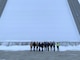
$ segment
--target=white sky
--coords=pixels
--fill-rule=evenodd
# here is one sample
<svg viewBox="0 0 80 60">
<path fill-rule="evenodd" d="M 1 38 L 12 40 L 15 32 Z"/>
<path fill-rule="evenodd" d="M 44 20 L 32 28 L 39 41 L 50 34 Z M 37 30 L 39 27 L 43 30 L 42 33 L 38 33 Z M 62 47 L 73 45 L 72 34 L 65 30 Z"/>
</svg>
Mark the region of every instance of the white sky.
<svg viewBox="0 0 80 60">
<path fill-rule="evenodd" d="M 80 36 L 79 35 L 79 34 L 76 27 L 74 20 L 69 7 L 67 1 L 68 0 L 59 0 L 61 1 L 57 0 L 8 0 L 8 1 L 2 16 L 0 20 L 0 40 L 48 40 L 63 41 L 67 40 L 68 41 L 78 41 Z"/>
</svg>

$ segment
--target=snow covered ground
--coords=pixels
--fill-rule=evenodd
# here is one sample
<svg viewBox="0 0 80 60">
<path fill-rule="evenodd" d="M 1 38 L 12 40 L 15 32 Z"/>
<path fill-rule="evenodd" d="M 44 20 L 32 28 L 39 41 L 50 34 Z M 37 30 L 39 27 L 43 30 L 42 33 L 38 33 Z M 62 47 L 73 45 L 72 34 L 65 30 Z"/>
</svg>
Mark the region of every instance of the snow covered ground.
<svg viewBox="0 0 80 60">
<path fill-rule="evenodd" d="M 28 46 L 0 46 L 0 50 L 9 51 L 19 51 L 30 50 L 30 47 Z"/>
</svg>

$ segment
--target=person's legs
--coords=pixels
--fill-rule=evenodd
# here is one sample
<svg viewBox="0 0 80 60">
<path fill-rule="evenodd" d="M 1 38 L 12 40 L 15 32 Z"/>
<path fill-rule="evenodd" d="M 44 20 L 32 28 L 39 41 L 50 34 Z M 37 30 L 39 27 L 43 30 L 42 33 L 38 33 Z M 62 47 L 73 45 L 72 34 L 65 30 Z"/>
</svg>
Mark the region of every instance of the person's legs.
<svg viewBox="0 0 80 60">
<path fill-rule="evenodd" d="M 35 52 L 35 47 L 36 45 L 34 41 L 33 45 L 34 49 L 33 49 Z"/>
<path fill-rule="evenodd" d="M 49 45 L 48 47 L 48 52 L 49 50 Z"/>
<path fill-rule="evenodd" d="M 43 45 L 42 47 L 42 52 L 43 50 Z"/>
<path fill-rule="evenodd" d="M 55 53 L 55 42 L 51 43 L 53 44 L 53 49 Z"/>
<path fill-rule="evenodd" d="M 44 43 L 42 42 L 41 46 L 42 44 L 42 50 L 43 52 Z"/>
<path fill-rule="evenodd" d="M 32 46 L 30 46 L 30 51 L 32 51 Z"/>
<path fill-rule="evenodd" d="M 38 46 L 36 46 L 36 51 L 38 51 Z"/>
<path fill-rule="evenodd" d="M 55 53 L 55 46 L 53 46 L 54 50 Z"/>
<path fill-rule="evenodd" d="M 39 45 L 37 41 L 36 43 L 36 51 L 38 51 L 38 45 Z"/>
<path fill-rule="evenodd" d="M 40 50 L 40 45 L 39 47 L 39 52 Z"/>
<path fill-rule="evenodd" d="M 50 50 L 52 51 L 52 46 L 50 46 Z"/>
<path fill-rule="evenodd" d="M 45 50 L 46 50 L 46 43 L 44 46 Z"/>
<path fill-rule="evenodd" d="M 57 46 L 57 51 L 59 51 L 59 46 Z"/>
<path fill-rule="evenodd" d="M 35 44 L 34 46 L 34 52 L 35 50 Z"/>
<path fill-rule="evenodd" d="M 40 50 L 40 44 L 41 46 L 40 41 L 38 45 L 39 47 L 39 52 Z"/>
<path fill-rule="evenodd" d="M 32 47 L 33 43 L 31 41 L 30 43 L 30 51 L 32 51 Z"/>
</svg>

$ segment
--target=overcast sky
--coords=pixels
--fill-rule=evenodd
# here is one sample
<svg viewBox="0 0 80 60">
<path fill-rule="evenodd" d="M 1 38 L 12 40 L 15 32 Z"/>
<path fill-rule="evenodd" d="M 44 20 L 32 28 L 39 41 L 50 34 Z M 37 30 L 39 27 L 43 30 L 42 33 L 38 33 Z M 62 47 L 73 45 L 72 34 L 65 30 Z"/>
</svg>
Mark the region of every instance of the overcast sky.
<svg viewBox="0 0 80 60">
<path fill-rule="evenodd" d="M 70 10 L 69 6 L 67 2 L 67 0 L 59 0 L 61 1 L 57 0 L 8 0 L 8 1 L 2 16 L 0 20 L 0 40 L 47 40 L 62 41 L 79 41 L 79 37 L 80 37 L 75 24 L 73 17 Z"/>
</svg>

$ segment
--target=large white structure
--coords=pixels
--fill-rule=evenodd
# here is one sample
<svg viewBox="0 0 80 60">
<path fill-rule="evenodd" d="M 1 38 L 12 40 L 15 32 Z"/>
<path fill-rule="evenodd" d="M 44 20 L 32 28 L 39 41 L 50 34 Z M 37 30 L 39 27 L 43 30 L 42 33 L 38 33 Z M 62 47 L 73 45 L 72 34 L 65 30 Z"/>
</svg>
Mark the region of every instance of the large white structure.
<svg viewBox="0 0 80 60">
<path fill-rule="evenodd" d="M 73 17 L 69 6 L 67 0 L 59 0 L 61 1 L 57 0 L 8 0 L 6 6 L 2 15 L 0 19 L 0 40 L 47 40 L 62 41 L 79 41 L 80 37 L 80 36 L 77 29 L 75 22 Z"/>
</svg>

